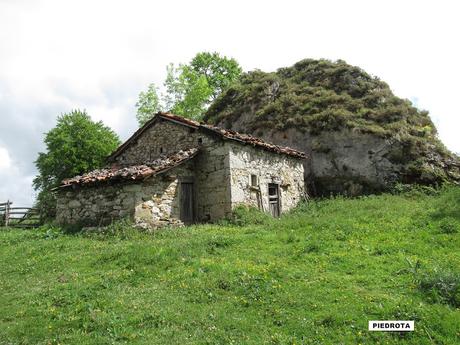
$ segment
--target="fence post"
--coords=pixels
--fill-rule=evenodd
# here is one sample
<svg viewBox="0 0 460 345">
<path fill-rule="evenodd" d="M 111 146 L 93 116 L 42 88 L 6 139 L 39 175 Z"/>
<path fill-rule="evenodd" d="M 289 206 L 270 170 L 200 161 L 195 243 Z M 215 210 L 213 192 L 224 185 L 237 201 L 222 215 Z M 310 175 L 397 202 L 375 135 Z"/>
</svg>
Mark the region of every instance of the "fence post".
<svg viewBox="0 0 460 345">
<path fill-rule="evenodd" d="M 5 211 L 5 227 L 8 227 L 9 219 L 9 215 L 10 209 L 9 211 L 10 206 L 8 205 L 10 205 L 10 201 L 8 199 L 6 204 Z"/>
</svg>

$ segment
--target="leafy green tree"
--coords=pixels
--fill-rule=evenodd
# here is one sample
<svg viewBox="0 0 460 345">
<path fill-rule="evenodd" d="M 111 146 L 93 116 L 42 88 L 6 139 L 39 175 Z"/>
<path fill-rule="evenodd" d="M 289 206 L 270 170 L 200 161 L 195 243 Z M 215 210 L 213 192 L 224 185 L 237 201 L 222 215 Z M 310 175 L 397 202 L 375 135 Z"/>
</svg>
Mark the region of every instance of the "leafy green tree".
<svg viewBox="0 0 460 345">
<path fill-rule="evenodd" d="M 200 75 L 187 65 L 182 65 L 178 68 L 175 68 L 171 63 L 167 68 L 167 77 L 165 83 L 167 93 L 164 98 L 166 107 L 168 109 L 173 113 L 194 119 L 199 120 L 206 109 L 208 101 L 213 91 L 204 75 Z"/>
<path fill-rule="evenodd" d="M 141 126 L 158 110 L 165 109 L 179 115 L 198 120 L 200 120 L 209 106 L 216 98 L 223 91 L 239 78 L 242 72 L 241 68 L 236 60 L 232 58 L 228 58 L 217 53 L 202 52 L 196 55 L 189 64 L 181 64 L 177 67 L 172 64 L 167 65 L 167 75 L 164 84 L 166 91 L 160 101 L 157 95 L 156 90 L 151 84 L 147 92 L 140 94 L 138 103 L 136 105 L 138 108 L 138 121 Z"/>
<path fill-rule="evenodd" d="M 147 91 L 140 93 L 138 102 L 136 103 L 137 111 L 136 117 L 140 125 L 141 126 L 145 124 L 152 116 L 152 115 L 161 110 L 160 100 L 157 91 L 157 89 L 154 83 L 151 83 L 148 87 Z"/>
<path fill-rule="evenodd" d="M 74 110 L 57 118 L 57 125 L 46 134 L 44 141 L 47 151 L 46 153 L 40 152 L 35 163 L 38 170 L 38 174 L 33 181 L 34 188 L 39 192 L 36 201 L 36 205 L 40 210 L 42 215 L 48 218 L 54 217 L 56 204 L 55 196 L 52 190 L 60 184 L 63 179 L 75 176 L 100 167 L 104 165 L 105 159 L 120 143 L 118 136 L 108 127 L 101 122 L 93 122 L 85 111 Z"/>
<path fill-rule="evenodd" d="M 190 64 L 190 68 L 199 75 L 204 76 L 212 92 L 207 101 L 208 104 L 215 100 L 223 91 L 229 87 L 229 85 L 238 80 L 243 70 L 235 59 L 220 56 L 217 52 L 212 53 L 206 52 L 201 52 L 194 57 Z"/>
</svg>

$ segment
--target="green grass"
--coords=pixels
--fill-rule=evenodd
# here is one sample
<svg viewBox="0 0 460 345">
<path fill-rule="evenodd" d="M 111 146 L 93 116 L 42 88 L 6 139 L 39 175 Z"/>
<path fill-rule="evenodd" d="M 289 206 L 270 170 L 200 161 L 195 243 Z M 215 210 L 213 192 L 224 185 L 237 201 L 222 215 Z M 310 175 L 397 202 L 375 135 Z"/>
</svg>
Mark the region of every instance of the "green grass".
<svg viewBox="0 0 460 345">
<path fill-rule="evenodd" d="M 410 193 L 364 197 L 356 199 L 337 198 L 312 202 L 276 221 L 241 209 L 235 222 L 218 225 L 202 225 L 148 234 L 133 231 L 128 225 L 118 224 L 101 233 L 66 234 L 56 228 L 44 227 L 38 230 L 3 229 L 0 234 L 0 344 L 327 344 L 460 344 L 460 278 L 460 232 L 456 229 L 460 224 L 459 188 L 448 188 L 439 193 Z M 393 320 L 415 320 L 415 333 L 367 332 L 367 320 Z"/>
</svg>

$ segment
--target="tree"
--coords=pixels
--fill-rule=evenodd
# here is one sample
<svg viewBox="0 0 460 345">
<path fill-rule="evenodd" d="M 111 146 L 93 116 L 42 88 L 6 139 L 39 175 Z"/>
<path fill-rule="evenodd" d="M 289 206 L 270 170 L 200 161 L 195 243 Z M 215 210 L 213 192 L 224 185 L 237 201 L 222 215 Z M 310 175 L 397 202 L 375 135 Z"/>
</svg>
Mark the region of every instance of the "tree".
<svg viewBox="0 0 460 345">
<path fill-rule="evenodd" d="M 38 191 L 36 205 L 40 210 L 42 215 L 48 218 L 53 218 L 55 214 L 56 199 L 52 190 L 60 184 L 63 179 L 75 176 L 100 167 L 104 165 L 105 159 L 120 143 L 118 136 L 108 127 L 101 122 L 93 122 L 85 111 L 74 110 L 69 113 L 58 116 L 57 125 L 46 134 L 44 141 L 47 151 L 46 153 L 40 152 L 35 162 L 38 173 L 33 182 L 34 189 Z"/>
<path fill-rule="evenodd" d="M 201 119 L 202 115 L 206 109 L 208 101 L 213 91 L 204 75 L 200 75 L 187 65 L 182 65 L 176 68 L 171 63 L 167 68 L 167 77 L 165 83 L 167 93 L 164 99 L 166 109 L 169 109 L 173 113 L 197 120 Z"/>
<path fill-rule="evenodd" d="M 140 93 L 138 102 L 136 103 L 137 111 L 136 117 L 141 127 L 153 116 L 151 115 L 161 110 L 160 101 L 157 93 L 157 89 L 154 83 L 151 83 L 148 87 L 147 91 Z"/>
<path fill-rule="evenodd" d="M 228 58 L 217 53 L 202 52 L 196 55 L 189 64 L 181 64 L 177 67 L 172 64 L 167 65 L 167 75 L 164 84 L 166 91 L 161 100 L 159 100 L 154 86 L 150 85 L 148 91 L 139 95 L 139 101 L 135 104 L 138 108 L 138 120 L 141 126 L 158 110 L 165 109 L 179 115 L 198 120 L 200 120 L 209 106 L 216 98 L 221 93 L 240 77 L 242 72 L 241 68 L 236 60 L 232 58 Z M 139 113 L 143 114 L 140 118 Z"/>
<path fill-rule="evenodd" d="M 196 73 L 205 77 L 212 92 L 208 100 L 208 104 L 215 100 L 223 91 L 229 87 L 229 85 L 238 80 L 242 72 L 241 68 L 236 60 L 232 58 L 222 57 L 216 52 L 212 53 L 207 52 L 203 52 L 197 54 L 193 59 L 190 64 L 191 69 Z"/>
</svg>

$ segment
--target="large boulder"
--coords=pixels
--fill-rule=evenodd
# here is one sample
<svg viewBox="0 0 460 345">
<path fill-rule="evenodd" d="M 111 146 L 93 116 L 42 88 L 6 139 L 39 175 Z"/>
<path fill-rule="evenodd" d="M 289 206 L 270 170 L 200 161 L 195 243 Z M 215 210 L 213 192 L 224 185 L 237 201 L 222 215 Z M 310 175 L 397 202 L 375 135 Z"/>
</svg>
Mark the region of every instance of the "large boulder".
<svg viewBox="0 0 460 345">
<path fill-rule="evenodd" d="M 332 62 L 325 60 L 303 60 L 293 66 L 270 73 L 255 71 L 243 75 L 239 83 L 232 86 L 213 103 L 205 116 L 205 120 L 222 127 L 255 135 L 273 143 L 288 146 L 305 151 L 309 157 L 305 163 L 305 177 L 311 193 L 315 195 L 326 195 L 333 193 L 356 195 L 387 190 L 399 183 L 439 184 L 445 181 L 460 182 L 460 166 L 458 157 L 447 150 L 437 137 L 436 130 L 427 112 L 418 110 L 408 101 L 394 96 L 387 84 L 361 70 L 342 61 Z"/>
</svg>

